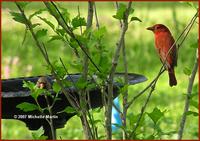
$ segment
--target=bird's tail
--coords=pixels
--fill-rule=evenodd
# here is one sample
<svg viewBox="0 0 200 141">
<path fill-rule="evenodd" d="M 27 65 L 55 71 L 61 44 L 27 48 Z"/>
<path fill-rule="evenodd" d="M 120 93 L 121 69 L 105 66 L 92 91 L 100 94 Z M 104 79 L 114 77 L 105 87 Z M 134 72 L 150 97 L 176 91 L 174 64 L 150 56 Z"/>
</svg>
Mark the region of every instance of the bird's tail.
<svg viewBox="0 0 200 141">
<path fill-rule="evenodd" d="M 174 68 L 170 68 L 168 71 L 169 77 L 169 84 L 172 88 L 172 86 L 176 86 L 177 85 L 177 81 L 175 75 Z"/>
</svg>

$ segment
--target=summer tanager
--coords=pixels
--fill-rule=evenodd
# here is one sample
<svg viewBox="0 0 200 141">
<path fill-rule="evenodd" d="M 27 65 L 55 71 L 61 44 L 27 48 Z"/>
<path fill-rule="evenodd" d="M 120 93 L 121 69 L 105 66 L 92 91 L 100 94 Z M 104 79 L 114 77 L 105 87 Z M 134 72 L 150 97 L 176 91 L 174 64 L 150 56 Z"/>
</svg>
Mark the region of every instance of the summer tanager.
<svg viewBox="0 0 200 141">
<path fill-rule="evenodd" d="M 177 54 L 176 45 L 174 43 L 175 41 L 170 31 L 165 25 L 161 24 L 155 24 L 154 26 L 146 28 L 148 29 L 146 30 L 150 30 L 154 33 L 155 41 L 155 47 L 159 55 L 160 59 L 162 63 L 165 63 L 165 68 L 167 69 L 169 76 L 169 84 L 171 87 L 177 85 L 177 81 L 175 76 L 174 67 L 177 66 Z M 173 44 L 173 48 L 172 46 Z M 166 58 L 167 56 L 167 60 Z"/>
</svg>

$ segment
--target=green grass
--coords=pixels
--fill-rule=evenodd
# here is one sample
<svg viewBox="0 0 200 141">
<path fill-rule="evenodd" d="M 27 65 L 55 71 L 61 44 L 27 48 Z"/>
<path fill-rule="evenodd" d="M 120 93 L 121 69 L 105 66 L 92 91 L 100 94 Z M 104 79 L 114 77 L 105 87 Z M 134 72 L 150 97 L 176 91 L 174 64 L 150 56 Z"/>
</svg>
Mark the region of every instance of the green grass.
<svg viewBox="0 0 200 141">
<path fill-rule="evenodd" d="M 129 99 L 135 95 L 147 85 L 155 76 L 158 72 L 161 64 L 154 48 L 154 41 L 153 34 L 145 29 L 150 26 L 156 23 L 165 23 L 170 29 L 176 39 L 180 33 L 195 13 L 194 9 L 179 3 L 168 3 L 165 5 L 161 5 L 161 3 L 150 3 L 134 2 L 133 6 L 135 10 L 134 15 L 138 17 L 142 20 L 142 23 L 135 22 L 130 24 L 126 36 L 126 49 L 128 61 L 128 66 L 129 72 L 139 73 L 145 75 L 148 79 L 148 81 L 134 86 L 130 86 L 129 91 Z M 9 77 L 30 76 L 34 75 L 49 74 L 49 72 L 45 66 L 45 62 L 35 45 L 29 33 L 23 46 L 21 46 L 24 34 L 24 26 L 13 21 L 11 16 L 9 14 L 9 10 L 17 10 L 12 2 L 3 2 L 2 17 L 2 78 L 6 78 L 6 73 L 5 68 L 9 66 L 10 70 Z M 190 47 L 197 41 L 198 33 L 198 26 L 196 23 L 180 50 L 178 61 L 178 67 L 175 69 L 178 82 L 178 86 L 171 88 L 168 84 L 168 77 L 167 73 L 162 75 L 153 94 L 146 110 L 147 112 L 151 112 L 155 106 L 163 110 L 167 110 L 164 118 L 160 120 L 160 127 L 165 131 L 177 131 L 182 113 L 184 108 L 184 94 L 187 92 L 188 78 L 182 71 L 186 67 L 192 68 L 194 63 L 195 53 L 196 50 Z M 116 41 L 118 40 L 120 27 L 118 21 L 111 16 L 115 14 L 114 3 L 101 3 L 96 3 L 100 26 L 106 26 L 107 30 L 107 35 L 105 38 L 106 47 L 112 56 L 115 49 Z M 2 139 L 32 139 L 31 133 L 22 122 L 11 120 L 2 120 Z M 57 129 L 57 135 L 58 139 L 83 139 L 83 132 L 79 118 L 76 116 L 69 120 L 64 129 Z M 54 41 L 56 42 L 47 43 L 47 47 L 51 60 L 53 61 L 58 59 L 58 57 L 62 57 L 67 66 L 77 58 L 72 54 L 72 50 L 66 47 L 59 41 Z M 184 139 L 197 139 L 198 125 L 198 117 L 188 116 L 184 134 Z M 85 16 L 87 12 L 85 7 L 85 3 L 64 3 L 73 18 L 77 13 L 77 6 L 80 5 L 81 15 Z M 147 94 L 147 92 L 137 100 L 129 109 L 128 114 L 138 114 L 145 99 Z M 33 2 L 26 10 L 29 15 L 31 13 L 43 5 L 38 6 L 38 4 Z M 178 29 L 176 27 L 176 23 L 173 19 L 172 7 L 175 6 Z M 177 139 L 177 133 L 170 136 L 162 136 L 163 139 Z M 122 59 L 120 56 L 120 62 L 117 71 L 123 71 Z M 152 121 L 146 116 L 145 123 L 151 127 Z M 103 129 L 102 125 L 99 125 L 99 132 L 103 135 Z M 102 112 L 94 116 L 103 118 L 103 111 Z M 68 69 L 73 74 L 76 70 L 72 68 Z M 33 22 L 40 22 L 36 17 Z M 49 30 L 48 32 L 51 36 L 53 32 Z M 195 84 L 197 84 L 199 80 L 195 79 Z M 47 27 L 43 22 L 42 26 Z M 55 21 L 52 17 L 47 18 L 52 19 Z M 149 127 L 147 130 L 151 130 Z M 47 16 L 47 14 L 42 15 Z"/>
</svg>

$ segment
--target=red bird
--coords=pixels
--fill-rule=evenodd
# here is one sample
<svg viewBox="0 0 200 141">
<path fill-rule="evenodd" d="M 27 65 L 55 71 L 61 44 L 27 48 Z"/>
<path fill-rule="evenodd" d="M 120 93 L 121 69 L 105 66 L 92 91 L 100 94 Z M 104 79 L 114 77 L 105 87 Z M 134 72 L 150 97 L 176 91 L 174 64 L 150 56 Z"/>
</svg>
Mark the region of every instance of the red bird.
<svg viewBox="0 0 200 141">
<path fill-rule="evenodd" d="M 166 61 L 165 67 L 168 71 L 169 77 L 169 84 L 171 87 L 177 85 L 177 81 L 175 76 L 174 67 L 177 66 L 177 53 L 176 46 L 174 43 L 175 41 L 170 31 L 165 25 L 161 24 L 155 24 L 154 26 L 146 28 L 148 29 L 146 30 L 150 30 L 154 33 L 155 39 L 155 47 L 159 55 L 161 62 L 164 63 L 166 59 Z M 174 44 L 174 45 L 171 50 L 170 49 L 173 44 Z M 169 55 L 168 52 L 169 50 L 170 50 Z M 167 60 L 166 58 L 167 56 Z M 168 56 L 167 55 L 168 53 Z"/>
</svg>

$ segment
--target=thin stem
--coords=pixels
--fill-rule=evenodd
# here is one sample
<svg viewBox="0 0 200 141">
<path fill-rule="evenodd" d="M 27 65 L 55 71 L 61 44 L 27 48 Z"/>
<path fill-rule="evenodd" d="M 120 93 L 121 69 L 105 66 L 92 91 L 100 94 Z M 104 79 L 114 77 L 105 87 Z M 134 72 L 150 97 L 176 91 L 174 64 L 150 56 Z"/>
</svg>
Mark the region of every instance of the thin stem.
<svg viewBox="0 0 200 141">
<path fill-rule="evenodd" d="M 112 109 L 113 93 L 113 80 L 117 65 L 120 54 L 120 49 L 121 51 L 122 46 L 126 31 L 127 31 L 128 27 L 128 22 L 129 10 L 130 12 L 132 2 L 129 2 L 126 10 L 123 22 L 123 27 L 122 25 L 120 36 L 118 41 L 113 59 L 112 64 L 108 81 L 108 96 L 107 105 L 105 111 L 106 118 L 105 121 L 106 129 L 107 139 L 111 140 L 112 139 L 112 135 L 111 120 Z"/>
<path fill-rule="evenodd" d="M 187 113 L 189 109 L 190 103 L 190 99 L 192 92 L 193 85 L 195 78 L 198 68 L 198 56 L 195 60 L 195 62 L 192 72 L 191 76 L 189 78 L 189 82 L 187 90 L 187 95 L 185 101 L 185 105 L 183 114 L 181 120 L 178 133 L 178 140 L 181 140 L 183 135 L 185 124 L 187 117 Z"/>
<path fill-rule="evenodd" d="M 80 10 L 78 5 L 78 15 L 80 18 Z M 80 31 L 82 36 L 82 26 L 80 26 Z"/>
<path fill-rule="evenodd" d="M 100 27 L 98 18 L 97 14 L 96 5 L 94 1 L 94 10 L 96 22 L 96 26 L 99 30 Z"/>
<path fill-rule="evenodd" d="M 47 106 L 50 116 L 50 120 L 49 124 L 51 129 L 52 136 L 52 140 L 56 140 L 56 134 L 55 129 L 53 123 L 52 114 L 53 116 L 52 111 L 52 109 L 50 105 L 50 103 L 47 96 L 45 94 L 45 98 L 46 100 Z M 49 120 L 47 119 L 46 119 L 47 121 Z"/>
<path fill-rule="evenodd" d="M 156 84 L 158 80 L 159 76 L 165 71 L 162 71 L 158 74 L 161 74 L 158 76 L 157 76 L 151 87 L 151 89 L 145 102 L 141 109 L 141 111 L 137 121 L 133 129 L 128 138 L 131 139 L 129 138 L 133 138 L 132 137 L 135 133 L 135 132 L 139 126 L 141 120 L 147 105 L 154 90 L 155 90 Z"/>
</svg>

